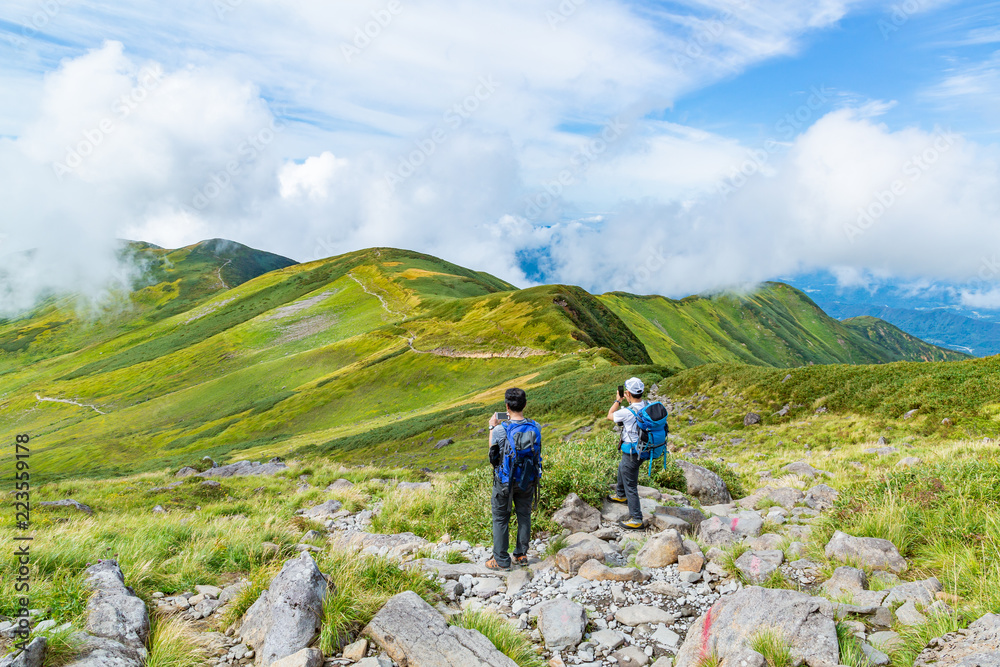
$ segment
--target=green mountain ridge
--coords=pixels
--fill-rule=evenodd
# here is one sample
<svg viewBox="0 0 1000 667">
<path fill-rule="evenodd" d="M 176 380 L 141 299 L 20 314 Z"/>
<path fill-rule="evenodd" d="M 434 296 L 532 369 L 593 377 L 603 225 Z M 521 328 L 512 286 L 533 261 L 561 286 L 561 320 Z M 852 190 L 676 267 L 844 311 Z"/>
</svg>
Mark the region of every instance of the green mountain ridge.
<svg viewBox="0 0 1000 667">
<path fill-rule="evenodd" d="M 615 293 L 596 296 L 574 286 L 548 285 L 521 290 L 497 278 L 416 252 L 376 247 L 304 264 L 217 239 L 172 251 L 134 242 L 124 250 L 149 267 L 144 283 L 96 318 L 78 315 L 70 298 L 48 300 L 26 316 L 0 323 L 0 437 L 28 431 L 36 444 L 39 475 L 116 474 L 180 464 L 202 455 L 247 458 L 314 450 L 346 455 L 420 460 L 428 439 L 447 433 L 458 446 L 434 454 L 441 466 L 468 461 L 479 435 L 475 417 L 498 408 L 503 387 L 515 382 L 532 389 L 536 414 L 546 413 L 561 434 L 594 421 L 594 409 L 626 373 L 641 375 L 651 383 L 691 367 L 714 362 L 737 362 L 762 366 L 964 359 L 965 355 L 933 347 L 881 322 L 840 323 L 826 316 L 806 295 L 784 284 L 770 283 L 748 296 L 723 295 L 675 300 Z"/>
</svg>

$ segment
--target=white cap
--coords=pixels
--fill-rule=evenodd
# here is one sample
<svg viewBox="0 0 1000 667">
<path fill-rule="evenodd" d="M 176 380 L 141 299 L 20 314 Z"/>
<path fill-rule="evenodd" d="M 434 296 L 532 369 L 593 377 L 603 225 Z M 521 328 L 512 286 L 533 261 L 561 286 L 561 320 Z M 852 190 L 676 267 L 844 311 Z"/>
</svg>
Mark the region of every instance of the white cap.
<svg viewBox="0 0 1000 667">
<path fill-rule="evenodd" d="M 641 395 L 644 391 L 644 384 L 640 378 L 632 377 L 627 380 L 624 385 L 626 391 L 634 395 Z"/>
</svg>

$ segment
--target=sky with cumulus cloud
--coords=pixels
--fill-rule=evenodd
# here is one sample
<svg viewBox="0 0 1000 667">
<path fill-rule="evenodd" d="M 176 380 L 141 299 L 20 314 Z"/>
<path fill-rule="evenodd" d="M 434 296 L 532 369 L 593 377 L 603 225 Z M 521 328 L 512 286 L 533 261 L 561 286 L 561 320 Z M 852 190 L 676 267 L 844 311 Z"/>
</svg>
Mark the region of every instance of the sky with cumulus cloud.
<svg viewBox="0 0 1000 667">
<path fill-rule="evenodd" d="M 600 292 L 615 289 L 674 296 L 725 288 L 745 288 L 761 280 L 822 270 L 843 276 L 970 284 L 961 297 L 984 308 L 1000 306 L 1000 181 L 997 107 L 1000 93 L 1000 3 L 939 0 L 682 0 L 674 3 L 609 0 L 511 0 L 492 3 L 392 0 L 327 3 L 293 0 L 202 0 L 106 2 L 79 0 L 8 0 L 0 10 L 0 256 L 35 247 L 33 256 L 9 259 L 0 299 L 6 312 L 27 306 L 45 289 L 95 289 L 124 275 L 114 256 L 115 238 L 131 238 L 172 248 L 219 236 L 305 261 L 375 245 L 411 248 L 501 276 L 514 283 L 569 282 Z"/>
</svg>

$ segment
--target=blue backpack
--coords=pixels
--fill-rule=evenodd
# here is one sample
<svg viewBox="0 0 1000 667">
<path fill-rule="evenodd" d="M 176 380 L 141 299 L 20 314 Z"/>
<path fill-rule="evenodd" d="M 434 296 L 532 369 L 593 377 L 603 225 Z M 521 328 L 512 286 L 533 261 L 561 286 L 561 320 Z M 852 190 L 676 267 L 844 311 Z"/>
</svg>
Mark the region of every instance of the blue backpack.
<svg viewBox="0 0 1000 667">
<path fill-rule="evenodd" d="M 635 443 L 624 443 L 622 450 L 626 453 L 636 453 L 641 461 L 649 461 L 649 474 L 652 474 L 652 459 L 662 458 L 664 469 L 666 468 L 666 447 L 668 431 L 668 412 L 661 402 L 654 402 L 648 404 L 640 410 L 636 411 L 630 407 L 625 408 L 632 413 L 636 420 L 639 433 L 639 441 Z"/>
<path fill-rule="evenodd" d="M 500 463 L 495 470 L 499 481 L 508 486 L 509 498 L 513 495 L 510 491 L 515 490 L 526 491 L 535 489 L 535 503 L 537 504 L 539 482 L 542 475 L 541 434 L 538 423 L 532 420 L 519 423 L 505 421 L 501 423 L 506 435 L 505 441 L 500 451 Z"/>
</svg>

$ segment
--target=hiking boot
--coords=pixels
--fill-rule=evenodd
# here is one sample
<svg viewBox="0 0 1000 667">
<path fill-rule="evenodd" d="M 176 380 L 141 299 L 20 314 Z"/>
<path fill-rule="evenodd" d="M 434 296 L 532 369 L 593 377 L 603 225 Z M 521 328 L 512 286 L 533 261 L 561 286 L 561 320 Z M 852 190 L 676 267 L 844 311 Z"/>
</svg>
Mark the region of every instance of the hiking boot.
<svg viewBox="0 0 1000 667">
<path fill-rule="evenodd" d="M 627 504 L 627 498 L 623 497 L 620 497 L 616 495 L 611 494 L 605 497 L 610 502 L 623 504 Z"/>
<path fill-rule="evenodd" d="M 520 567 L 524 567 L 528 566 L 529 562 L 527 555 L 513 555 L 513 563 Z"/>
<path fill-rule="evenodd" d="M 627 518 L 629 519 L 622 520 L 618 522 L 619 526 L 625 529 L 632 530 L 639 530 L 643 528 L 643 521 L 633 518 Z"/>
<path fill-rule="evenodd" d="M 485 567 L 491 570 L 506 571 L 510 571 L 510 566 L 502 566 L 498 564 L 495 558 L 491 558 L 485 563 Z"/>
</svg>

